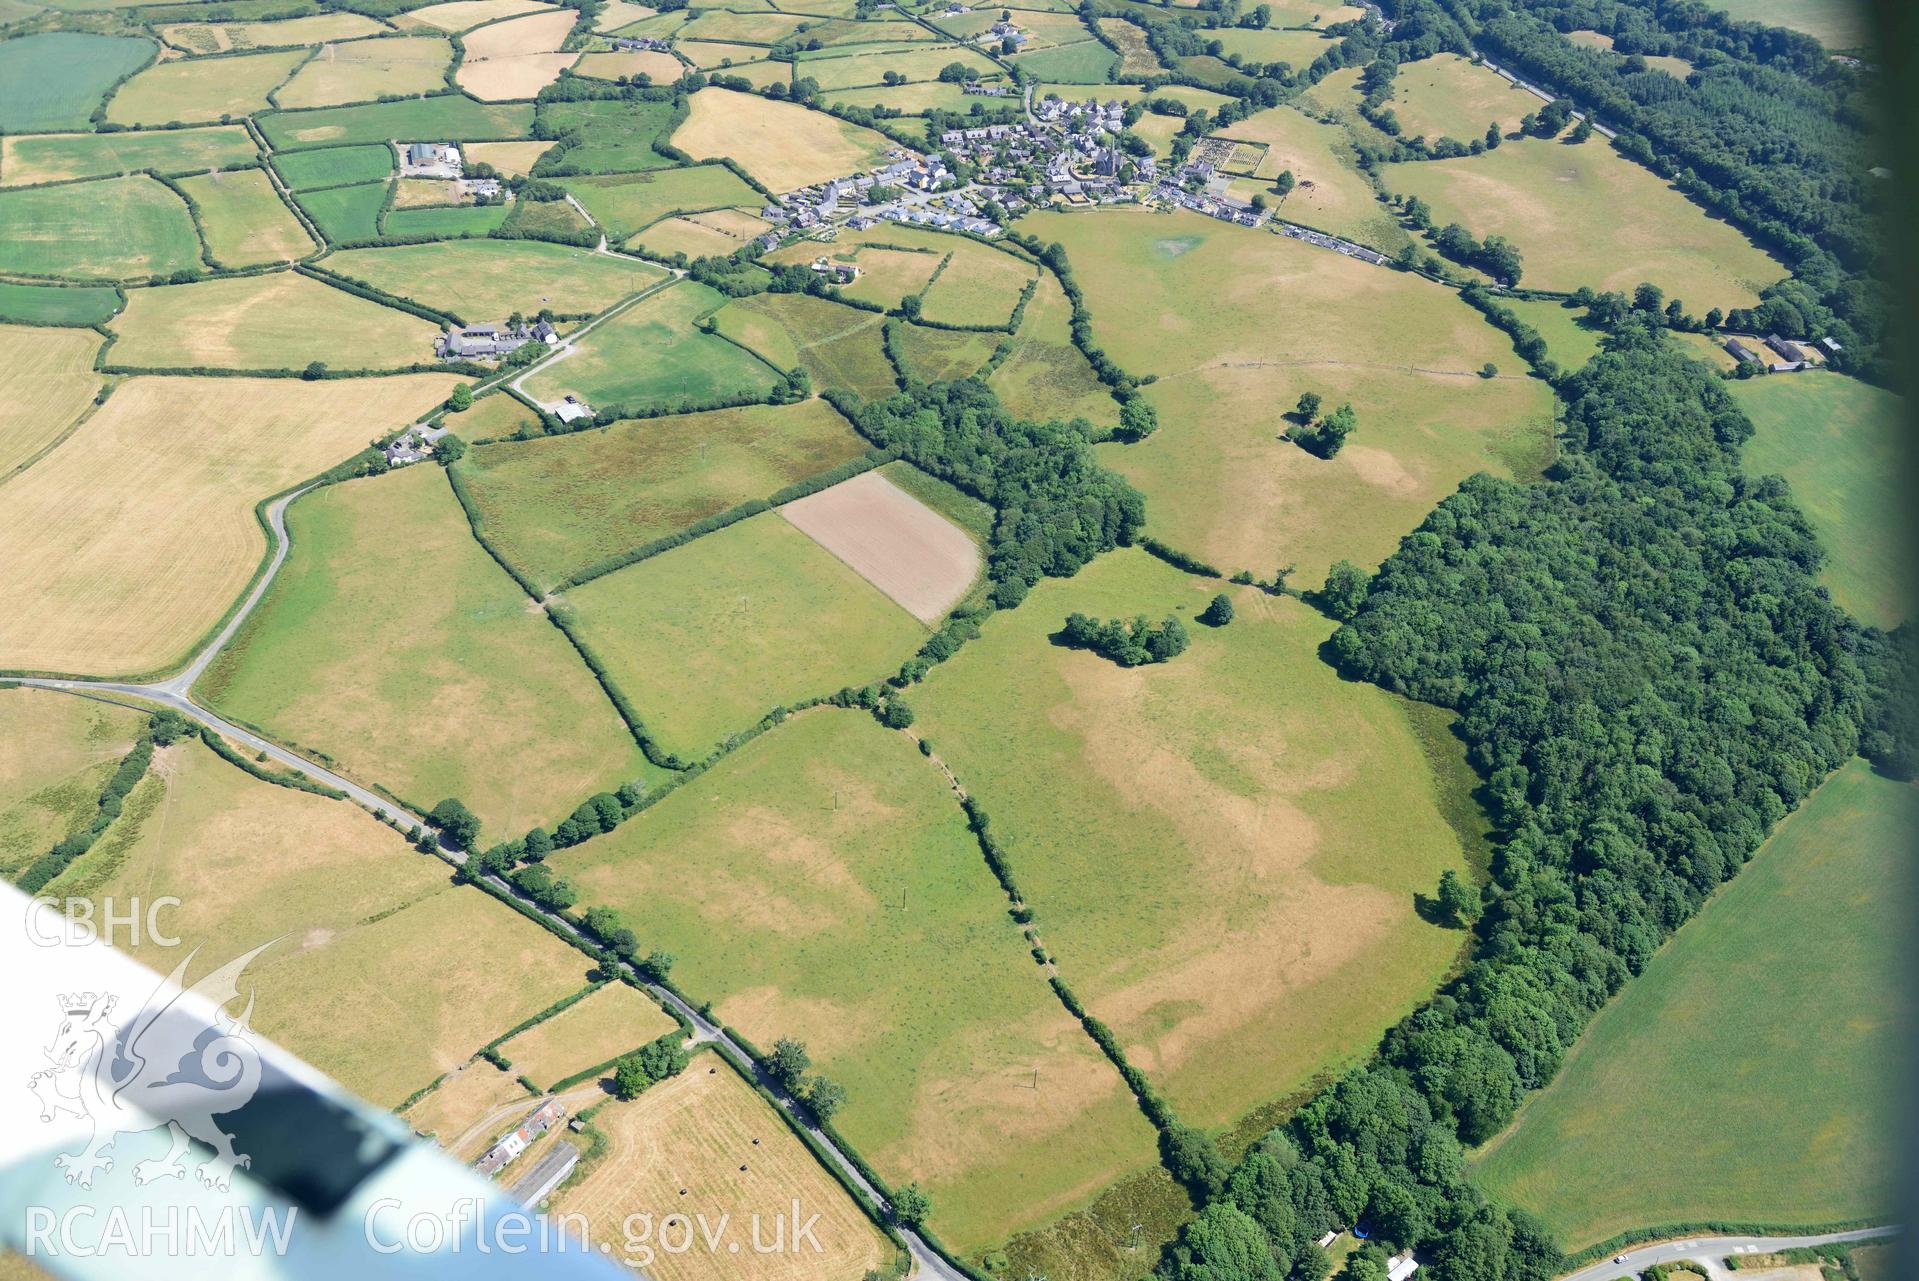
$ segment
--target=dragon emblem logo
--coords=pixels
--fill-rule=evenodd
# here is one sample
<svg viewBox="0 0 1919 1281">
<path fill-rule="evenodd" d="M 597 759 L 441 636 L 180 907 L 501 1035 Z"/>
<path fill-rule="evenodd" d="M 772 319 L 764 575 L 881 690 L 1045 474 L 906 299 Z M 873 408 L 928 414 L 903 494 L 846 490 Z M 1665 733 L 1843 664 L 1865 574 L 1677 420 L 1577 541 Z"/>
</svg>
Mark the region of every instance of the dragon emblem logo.
<svg viewBox="0 0 1919 1281">
<path fill-rule="evenodd" d="M 116 1139 L 165 1127 L 171 1144 L 163 1159 L 139 1161 L 131 1171 L 138 1185 L 185 1175 L 190 1142 L 196 1139 L 214 1151 L 195 1171 L 200 1183 L 219 1191 L 229 1190 L 233 1169 L 252 1165 L 214 1118 L 240 1109 L 253 1098 L 261 1081 L 261 1058 L 250 1038 L 253 993 L 238 1018 L 227 1016 L 225 1007 L 239 998 L 238 980 L 250 962 L 270 946 L 271 941 L 211 972 L 187 988 L 183 980 L 198 950 L 189 954 L 128 1021 L 114 1020 L 117 996 L 84 991 L 59 997 L 59 1028 L 42 1053 L 51 1066 L 34 1073 L 27 1084 L 41 1102 L 41 1121 L 50 1122 L 61 1112 L 92 1122 L 92 1133 L 81 1149 L 54 1158 L 69 1183 L 90 1189 L 97 1175 L 113 1170 Z M 218 1012 L 211 1027 L 187 997 L 201 998 Z"/>
</svg>

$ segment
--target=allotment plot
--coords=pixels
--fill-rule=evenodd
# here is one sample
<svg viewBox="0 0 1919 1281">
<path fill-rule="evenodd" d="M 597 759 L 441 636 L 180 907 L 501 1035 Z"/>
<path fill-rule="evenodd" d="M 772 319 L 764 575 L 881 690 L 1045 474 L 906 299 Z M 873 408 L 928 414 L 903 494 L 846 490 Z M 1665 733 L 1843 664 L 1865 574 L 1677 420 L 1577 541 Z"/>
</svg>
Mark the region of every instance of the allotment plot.
<svg viewBox="0 0 1919 1281">
<path fill-rule="evenodd" d="M 923 622 L 934 626 L 964 594 L 983 568 L 979 550 L 967 534 L 876 472 L 869 472 L 778 508 L 782 516 Z"/>
</svg>

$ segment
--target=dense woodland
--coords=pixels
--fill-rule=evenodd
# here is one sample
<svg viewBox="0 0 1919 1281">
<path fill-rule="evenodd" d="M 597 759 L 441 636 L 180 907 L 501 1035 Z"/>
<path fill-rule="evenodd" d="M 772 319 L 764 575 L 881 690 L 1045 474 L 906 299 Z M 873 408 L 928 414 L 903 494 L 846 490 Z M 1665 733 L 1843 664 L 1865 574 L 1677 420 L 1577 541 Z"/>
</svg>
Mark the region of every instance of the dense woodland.
<svg viewBox="0 0 1919 1281">
<path fill-rule="evenodd" d="M 1071 575 L 1100 552 L 1131 543 L 1144 522 L 1144 499 L 1130 484 L 1095 461 L 1086 424 L 1022 421 L 1009 414 L 982 381 L 972 379 L 923 386 L 865 406 L 836 401 L 867 439 L 993 505 L 997 513 L 987 559 L 997 605 L 1015 606 L 1043 575 Z"/>
<path fill-rule="evenodd" d="M 1551 483 L 1529 485 L 1478 475 L 1442 503 L 1382 567 L 1355 616 L 1332 637 L 1332 653 L 1349 674 L 1455 711 L 1503 841 L 1479 920 L 1477 957 L 1463 976 L 1387 1035 L 1377 1060 L 1350 1073 L 1255 1147 L 1164 1259 L 1163 1274 L 1186 1281 L 1320 1276 L 1327 1263 L 1312 1242 L 1326 1230 L 1362 1222 L 1387 1243 L 1418 1248 L 1438 1281 L 1550 1277 L 1559 1256 L 1544 1232 L 1520 1213 L 1489 1205 L 1463 1177 L 1461 1149 L 1501 1130 L 1527 1091 L 1546 1085 L 1592 1015 L 1759 845 L 1773 825 L 1885 722 L 1887 638 L 1850 620 L 1814 581 L 1823 553 L 1781 482 L 1747 477 L 1737 451 L 1752 429 L 1717 379 L 1649 327 L 1625 326 L 1601 356 L 1567 382 L 1567 454 Z M 1882 727 L 1870 745 L 1892 769 L 1910 757 Z M 1346 1273 L 1369 1277 L 1378 1261 L 1366 1253 Z"/>
</svg>

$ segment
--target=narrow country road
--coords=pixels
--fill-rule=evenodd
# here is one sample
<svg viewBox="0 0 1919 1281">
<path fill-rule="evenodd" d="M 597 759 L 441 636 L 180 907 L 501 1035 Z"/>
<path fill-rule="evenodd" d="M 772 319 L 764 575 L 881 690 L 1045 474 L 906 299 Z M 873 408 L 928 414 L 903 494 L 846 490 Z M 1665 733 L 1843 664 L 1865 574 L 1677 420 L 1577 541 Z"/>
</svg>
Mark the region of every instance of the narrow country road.
<svg viewBox="0 0 1919 1281">
<path fill-rule="evenodd" d="M 1609 1281 L 1637 1275 L 1658 1264 L 1681 1261 L 1701 1263 L 1709 1276 L 1728 1276 L 1720 1261 L 1731 1255 L 1760 1254 L 1834 1243 L 1866 1241 L 1898 1234 L 1897 1227 L 1881 1227 L 1809 1236 L 1701 1236 L 1651 1244 L 1622 1252 L 1623 1261 L 1604 1260 L 1568 1275 L 1562 1281 Z"/>
</svg>

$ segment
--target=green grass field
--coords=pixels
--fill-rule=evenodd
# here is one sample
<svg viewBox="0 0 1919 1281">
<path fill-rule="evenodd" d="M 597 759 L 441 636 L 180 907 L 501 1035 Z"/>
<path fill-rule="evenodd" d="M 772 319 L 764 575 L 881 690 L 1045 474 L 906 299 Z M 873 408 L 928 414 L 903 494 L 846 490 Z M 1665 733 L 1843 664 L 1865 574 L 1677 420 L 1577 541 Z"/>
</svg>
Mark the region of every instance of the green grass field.
<svg viewBox="0 0 1919 1281">
<path fill-rule="evenodd" d="M 32 275 L 93 279 L 134 279 L 201 267 L 201 245 L 186 205 L 162 183 L 145 175 L 54 187 L 0 191 L 0 225 L 7 229 L 0 241 L 0 270 Z"/>
<path fill-rule="evenodd" d="M 387 196 L 388 182 L 376 181 L 371 183 L 329 188 L 297 194 L 296 199 L 325 237 L 336 243 L 351 243 L 374 240 L 379 237 L 378 218 Z"/>
<path fill-rule="evenodd" d="M 1905 996 L 1897 959 L 1908 922 L 1902 907 L 1911 891 L 1910 836 L 1919 818 L 1914 792 L 1855 761 L 1832 776 L 1590 1026 L 1551 1085 L 1524 1105 L 1513 1128 L 1481 1152 L 1474 1167 L 1485 1188 L 1540 1215 L 1570 1248 L 1646 1226 L 1711 1219 L 1798 1225 L 1880 1216 L 1891 1210 L 1894 1188 L 1887 1132 L 1895 1111 L 1894 1069 L 1904 1037 L 1896 1018 Z"/>
<path fill-rule="evenodd" d="M 210 59 L 183 59 L 157 64 L 139 73 L 121 87 L 108 105 L 108 120 L 127 125 L 214 121 L 228 115 L 238 117 L 268 108 L 268 94 L 288 78 L 309 53 L 305 49 L 288 50 Z"/>
<path fill-rule="evenodd" d="M 1432 892 L 1442 869 L 1465 866 L 1460 840 L 1446 819 L 1433 773 L 1402 705 L 1375 688 L 1343 681 L 1317 654 L 1334 625 L 1296 601 L 1233 588 L 1239 617 L 1217 631 L 1192 621 L 1216 589 L 1135 550 L 1109 553 L 1069 580 L 1043 580 L 1018 610 L 993 617 L 982 635 L 908 694 L 921 730 L 986 812 L 1061 974 L 1189 1123 L 1218 1127 L 1298 1087 L 1318 1071 L 1369 1052 L 1384 1028 L 1430 992 L 1464 938 L 1420 921 L 1412 896 Z M 1193 634 L 1191 649 L 1170 663 L 1130 670 L 1049 639 L 1074 610 L 1100 617 L 1182 614 Z"/>
<path fill-rule="evenodd" d="M 288 514 L 295 549 L 257 614 L 207 673 L 203 694 L 224 712 L 333 758 L 343 771 L 428 807 L 450 794 L 465 799 L 496 839 L 561 818 L 589 794 L 641 774 L 639 751 L 577 653 L 473 540 L 445 476 L 435 466 L 417 466 L 382 478 L 327 488 L 296 503 Z"/>
<path fill-rule="evenodd" d="M 787 406 L 752 406 L 618 424 L 603 430 L 491 446 L 471 451 L 462 465 L 469 489 L 484 516 L 489 538 L 516 567 L 548 587 L 596 561 L 667 535 L 748 500 L 766 498 L 791 483 L 824 472 L 864 452 L 865 444 L 825 400 L 810 400 Z"/>
<path fill-rule="evenodd" d="M 702 165 L 641 173 L 569 178 L 562 183 L 587 209 L 614 240 L 622 240 L 654 222 L 677 213 L 729 207 L 761 208 L 764 199 L 723 165 Z"/>
<path fill-rule="evenodd" d="M 762 294 L 730 302 L 714 317 L 718 332 L 748 348 L 781 369 L 805 368 L 815 391 L 849 390 L 867 399 L 884 398 L 898 389 L 894 371 L 884 352 L 882 337 L 883 316 L 803 294 Z"/>
<path fill-rule="evenodd" d="M 151 40 L 69 32 L 46 32 L 0 42 L 0 130 L 9 133 L 88 127 L 90 116 L 110 87 L 151 58 L 158 46 Z"/>
<path fill-rule="evenodd" d="M 1465 477 L 1481 470 L 1534 476 L 1550 461 L 1553 401 L 1545 384 L 1525 376 L 1507 338 L 1449 291 L 1417 277 L 1375 268 L 1298 241 L 1184 213 L 1168 217 L 1119 212 L 1030 216 L 1021 223 L 1032 235 L 1064 243 L 1091 312 L 1095 340 L 1133 376 L 1160 375 L 1144 392 L 1159 414 L 1162 429 L 1140 444 L 1099 446 L 1101 461 L 1131 478 L 1148 497 L 1148 531 L 1230 573 L 1243 567 L 1266 579 L 1278 565 L 1296 564 L 1300 582 L 1316 583 L 1336 559 L 1375 564 Z M 1358 429 L 1336 459 L 1321 460 L 1283 438 L 1295 401 L 1306 390 L 1356 408 Z M 1504 372 L 1488 381 L 1476 372 L 1490 360 Z"/>
<path fill-rule="evenodd" d="M 608 319 L 583 338 L 576 354 L 537 373 L 526 382 L 527 393 L 543 403 L 553 403 L 569 392 L 597 407 L 622 406 L 634 410 L 655 406 L 696 405 L 734 394 L 765 395 L 780 381 L 774 369 L 729 341 L 694 329 L 694 320 L 724 304 L 723 296 L 703 285 L 684 280 Z"/>
<path fill-rule="evenodd" d="M 113 364 L 147 368 L 302 369 L 316 359 L 337 369 L 389 369 L 431 359 L 436 326 L 430 321 L 380 305 L 291 271 L 129 291 L 128 307 L 111 325 L 118 338 L 110 353 Z"/>
<path fill-rule="evenodd" d="M 1466 144 L 1483 137 L 1489 124 L 1498 123 L 1502 134 L 1516 129 L 1522 117 L 1536 111 L 1542 104 L 1538 98 L 1495 73 L 1453 53 L 1441 53 L 1429 58 L 1403 64 L 1395 77 L 1393 95 L 1388 105 L 1399 120 L 1406 137 L 1424 136 L 1430 142 L 1446 136 Z"/>
<path fill-rule="evenodd" d="M 1081 417 L 1100 429 L 1117 425 L 1119 406 L 1079 349 L 1072 344 L 1070 328 L 1071 305 L 1053 275 L 1045 273 L 1025 312 L 1010 353 L 987 381 L 1009 410 L 1027 419 L 1068 421 Z"/>
<path fill-rule="evenodd" d="M 516 310 L 530 316 L 549 306 L 559 314 L 592 314 L 665 278 L 664 271 L 646 264 L 570 246 L 530 240 L 474 240 L 451 243 L 351 250 L 329 257 L 326 267 L 336 273 L 474 321 L 498 322 Z"/>
<path fill-rule="evenodd" d="M 1748 472 L 1785 475 L 1795 499 L 1812 523 L 1829 558 L 1820 580 L 1831 589 L 1835 601 L 1865 622 L 1891 630 L 1914 613 L 1911 567 L 1906 554 L 1911 506 L 1901 479 L 1908 441 L 1903 402 L 1896 395 L 1837 373 L 1806 372 L 1732 382 L 1728 387 L 1755 425 L 1755 436 L 1744 446 L 1743 459 Z"/>
<path fill-rule="evenodd" d="M 917 1177 L 934 1197 L 933 1225 L 951 1247 L 970 1253 L 1072 1208 L 1122 1173 L 1152 1162 L 1153 1136 L 1110 1068 L 1046 988 L 941 774 L 902 736 L 882 730 L 863 713 L 823 709 L 802 715 L 741 750 L 703 778 L 611 834 L 552 859 L 589 902 L 615 905 L 640 935 L 676 954 L 675 981 L 764 1048 L 785 1034 L 806 1040 L 818 1068 L 846 1087 L 850 1101 L 835 1123 L 895 1186 Z M 698 884 L 686 875 L 684 856 L 700 850 Z"/>
<path fill-rule="evenodd" d="M 948 237 L 952 259 L 923 295 L 923 314 L 928 321 L 960 325 L 1006 325 L 1027 283 L 1033 279 L 1038 269 L 1025 259 L 991 249 L 969 240 Z"/>
<path fill-rule="evenodd" d="M 560 132 L 581 128 L 587 140 L 565 152 L 564 163 L 567 168 L 591 174 L 639 171 L 672 167 L 676 162 L 654 150 L 652 143 L 669 135 L 676 121 L 672 103 L 630 102 L 620 100 L 551 103 L 541 109 L 541 121 Z"/>
<path fill-rule="evenodd" d="M 294 214 L 285 206 L 264 170 L 254 169 L 180 179 L 180 185 L 199 206 L 201 225 L 211 259 L 227 267 L 239 268 L 304 258 L 319 248 Z"/>
<path fill-rule="evenodd" d="M 1599 352 L 1603 332 L 1580 323 L 1585 317 L 1584 310 L 1568 307 L 1554 299 L 1526 300 L 1503 298 L 1500 303 L 1538 331 L 1548 347 L 1548 355 L 1564 369 L 1570 370 L 1580 368 Z"/>
<path fill-rule="evenodd" d="M 250 965 L 242 984 L 258 992 L 252 1025 L 371 1102 L 390 1108 L 463 1061 L 494 1035 L 580 988 L 588 962 L 558 939 L 472 889 L 451 885 L 445 864 L 410 850 L 402 838 L 354 806 L 257 781 L 191 739 L 164 752 L 104 839 L 53 884 L 59 894 L 125 903 L 129 897 L 170 895 L 179 902 L 167 919 L 185 948 L 201 948 L 194 976 L 273 939 L 273 945 Z M 127 950 L 155 969 L 169 970 L 187 955 L 144 939 Z"/>
<path fill-rule="evenodd" d="M 1095 85 L 1105 83 L 1119 64 L 1119 56 L 1102 43 L 1090 38 L 1082 42 L 1016 55 L 1010 61 L 1034 77 L 1055 83 L 1077 85 Z"/>
<path fill-rule="evenodd" d="M 1337 40 L 1327 38 L 1314 31 L 1269 28 L 1264 29 L 1224 28 L 1206 33 L 1205 39 L 1217 40 L 1222 44 L 1224 55 L 1238 54 L 1248 62 L 1269 63 L 1285 62 L 1301 70 L 1311 65 L 1320 55 L 1339 44 Z"/>
<path fill-rule="evenodd" d="M 462 141 L 491 141 L 527 138 L 534 113 L 530 104 L 482 104 L 462 94 L 444 94 L 395 102 L 309 110 L 265 113 L 257 123 L 275 150 L 428 138 L 444 138 Z"/>
<path fill-rule="evenodd" d="M 844 50 L 832 50 L 824 56 L 804 56 L 795 65 L 797 75 L 815 79 L 823 91 L 883 85 L 886 71 L 896 72 L 910 82 L 928 82 L 936 80 L 941 68 L 957 61 L 976 74 L 988 76 L 1001 73 L 1001 69 L 989 59 L 975 51 L 948 46 L 934 48 L 908 45 L 894 48 L 850 53 Z M 1088 44 L 1102 52 L 1109 61 L 1114 60 L 1111 52 L 1089 40 Z"/>
<path fill-rule="evenodd" d="M 232 125 L 180 130 L 38 135 L 7 138 L 4 144 L 4 162 L 0 164 L 0 182 L 11 185 L 127 173 L 149 168 L 170 175 L 253 162 L 259 152 L 243 125 Z"/>
<path fill-rule="evenodd" d="M 777 704 L 831 693 L 846 684 L 862 685 L 889 674 L 923 642 L 926 632 L 911 615 L 775 513 L 764 513 L 568 592 L 582 632 L 669 751 L 700 757 L 725 738 L 756 723 Z"/>
<path fill-rule="evenodd" d="M 389 210 L 383 229 L 386 235 L 398 237 L 419 236 L 433 236 L 450 239 L 460 237 L 483 236 L 502 225 L 510 211 L 506 205 L 490 206 L 436 207 Z"/>
<path fill-rule="evenodd" d="M 296 192 L 385 179 L 393 173 L 393 157 L 391 149 L 382 143 L 277 154 L 272 157 L 271 163 L 289 189 Z"/>
<path fill-rule="evenodd" d="M 1514 140 L 1482 155 L 1384 166 L 1381 180 L 1391 193 L 1421 197 L 1430 205 L 1436 226 L 1457 221 L 1479 238 L 1500 234 L 1515 243 L 1523 258 L 1524 285 L 1570 292 L 1582 285 L 1631 293 L 1639 282 L 1651 280 L 1694 312 L 1751 305 L 1760 289 L 1785 275 L 1784 266 L 1751 243 L 1732 225 L 1712 218 L 1666 182 L 1594 137 L 1582 145 L 1543 139 Z"/>
<path fill-rule="evenodd" d="M 896 340 L 907 375 L 923 382 L 948 381 L 969 377 L 982 368 L 1004 336 L 995 334 L 938 330 L 903 322 L 896 327 Z"/>
<path fill-rule="evenodd" d="M 119 309 L 120 299 L 112 288 L 44 286 L 0 281 L 0 321 L 34 325 L 56 325 L 79 326 L 103 323 Z"/>
</svg>

